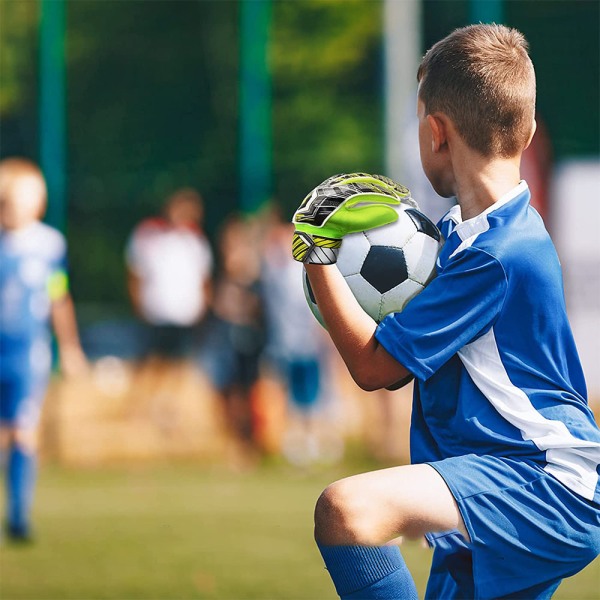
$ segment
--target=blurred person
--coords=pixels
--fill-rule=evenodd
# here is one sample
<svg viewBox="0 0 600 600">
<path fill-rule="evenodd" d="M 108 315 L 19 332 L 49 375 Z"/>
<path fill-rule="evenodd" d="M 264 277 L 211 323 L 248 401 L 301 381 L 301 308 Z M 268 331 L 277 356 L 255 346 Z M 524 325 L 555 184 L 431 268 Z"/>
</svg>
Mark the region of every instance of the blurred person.
<svg viewBox="0 0 600 600">
<path fill-rule="evenodd" d="M 8 538 L 17 541 L 31 540 L 31 508 L 35 483 L 39 420 L 52 365 L 51 328 L 56 335 L 62 372 L 68 376 L 86 372 L 87 363 L 80 345 L 73 304 L 69 291 L 66 263 L 66 240 L 60 232 L 40 221 L 45 209 L 47 193 L 45 181 L 40 169 L 31 161 L 20 158 L 8 158 L 0 162 L 0 445 L 6 480 L 6 531 Z"/>
<path fill-rule="evenodd" d="M 290 463 L 302 466 L 319 461 L 339 458 L 342 452 L 340 438 L 324 430 L 322 419 L 322 395 L 328 350 L 327 340 L 322 327 L 311 314 L 304 293 L 302 281 L 302 265 L 290 257 L 289 251 L 294 231 L 293 225 L 282 220 L 278 207 L 273 207 L 269 216 L 269 221 L 262 249 L 261 283 L 267 329 L 266 361 L 270 369 L 275 373 L 286 389 L 289 406 L 287 428 L 284 434 L 282 448 L 284 456 Z"/>
<path fill-rule="evenodd" d="M 192 188 L 183 188 L 174 192 L 166 201 L 162 216 L 147 218 L 136 226 L 127 244 L 126 257 L 129 295 L 135 312 L 149 327 L 148 354 L 179 358 L 188 354 L 193 340 L 194 328 L 205 316 L 210 299 L 213 258 L 212 250 L 203 230 L 204 204 L 201 195 Z"/>
<path fill-rule="evenodd" d="M 136 380 L 137 398 L 141 401 L 131 408 L 140 407 L 149 398 L 157 401 L 164 397 L 168 401 L 179 396 L 185 373 L 195 351 L 210 301 L 212 286 L 213 252 L 203 229 L 204 203 L 200 194 L 193 188 L 181 188 L 172 193 L 165 202 L 162 215 L 145 219 L 134 228 L 125 250 L 128 290 L 133 308 L 144 325 L 142 335 L 143 349 Z"/>
<path fill-rule="evenodd" d="M 211 315 L 199 355 L 200 368 L 206 372 L 223 398 L 226 424 L 237 445 L 233 453 L 241 452 L 232 458 L 244 462 L 254 454 L 253 426 L 252 422 L 251 395 L 259 376 L 259 363 L 264 344 L 263 311 L 259 287 L 259 272 L 258 231 L 255 223 L 234 213 L 226 219 L 220 231 L 217 244 L 219 259 L 219 267 L 215 281 L 211 307 Z"/>
</svg>

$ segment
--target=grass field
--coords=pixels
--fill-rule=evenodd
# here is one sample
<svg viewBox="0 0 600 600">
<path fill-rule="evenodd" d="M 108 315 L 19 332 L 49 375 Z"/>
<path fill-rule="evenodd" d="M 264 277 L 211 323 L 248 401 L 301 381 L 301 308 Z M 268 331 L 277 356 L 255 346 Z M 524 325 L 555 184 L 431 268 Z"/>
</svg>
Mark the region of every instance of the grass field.
<svg viewBox="0 0 600 600">
<path fill-rule="evenodd" d="M 312 507 L 326 483 L 351 472 L 347 467 L 307 474 L 275 465 L 240 474 L 221 467 L 198 467 L 191 465 L 164 465 L 160 466 L 93 470 L 71 470 L 46 466 L 41 473 L 36 503 L 37 544 L 17 548 L 3 544 L 0 549 L 0 597 L 4 600 L 76 600 L 116 599 L 181 600 L 191 598 L 222 599 L 334 599 L 335 593 L 312 540 Z M 554 598 L 577 600 L 600 598 L 600 563 L 598 559 L 581 574 L 564 582 Z M 431 552 L 415 543 L 407 543 L 402 547 L 422 595 Z"/>
</svg>

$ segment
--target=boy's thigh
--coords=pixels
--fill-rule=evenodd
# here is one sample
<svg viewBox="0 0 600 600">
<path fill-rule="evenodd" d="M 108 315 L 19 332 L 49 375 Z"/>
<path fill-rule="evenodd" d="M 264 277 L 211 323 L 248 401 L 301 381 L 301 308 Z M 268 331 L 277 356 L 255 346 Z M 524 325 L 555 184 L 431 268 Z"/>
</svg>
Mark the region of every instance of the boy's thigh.
<svg viewBox="0 0 600 600">
<path fill-rule="evenodd" d="M 435 469 L 426 464 L 388 468 L 357 475 L 338 481 L 327 489 L 324 494 L 331 497 L 333 506 L 332 514 L 341 511 L 346 521 L 357 524 L 356 539 L 334 539 L 336 534 L 333 530 L 330 537 L 320 528 L 317 509 L 317 526 L 319 542 L 327 544 L 337 544 L 356 543 L 368 545 L 383 544 L 399 536 L 419 537 L 430 531 L 457 530 L 468 536 L 457 504 L 445 481 Z M 327 523 L 327 515 L 322 520 Z"/>
</svg>

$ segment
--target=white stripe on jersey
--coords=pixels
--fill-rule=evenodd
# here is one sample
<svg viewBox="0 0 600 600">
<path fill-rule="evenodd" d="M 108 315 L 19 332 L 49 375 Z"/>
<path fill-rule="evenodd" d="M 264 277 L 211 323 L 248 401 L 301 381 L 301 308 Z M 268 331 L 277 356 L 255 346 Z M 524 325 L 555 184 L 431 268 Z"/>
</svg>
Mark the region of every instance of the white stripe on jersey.
<svg viewBox="0 0 600 600">
<path fill-rule="evenodd" d="M 541 413 L 537 411 L 526 394 L 511 382 L 500 356 L 493 328 L 489 332 L 461 349 L 458 354 L 468 373 L 477 387 L 502 417 L 521 431 L 522 439 L 531 441 L 542 451 L 546 451 L 547 471 L 571 490 L 589 500 L 593 500 L 598 480 L 597 468 L 600 463 L 600 443 L 578 439 L 568 429 L 563 422 L 545 418 Z"/>
<path fill-rule="evenodd" d="M 478 221 L 472 225 L 475 225 L 471 228 L 473 232 L 468 237 L 462 238 L 461 233 L 462 232 L 458 232 L 459 236 L 462 240 L 458 247 L 452 252 L 448 259 L 449 260 L 453 258 L 454 256 L 472 245 L 478 236 L 485 231 L 489 230 L 489 222 L 486 217 Z M 464 234 L 464 230 L 462 233 Z"/>
</svg>

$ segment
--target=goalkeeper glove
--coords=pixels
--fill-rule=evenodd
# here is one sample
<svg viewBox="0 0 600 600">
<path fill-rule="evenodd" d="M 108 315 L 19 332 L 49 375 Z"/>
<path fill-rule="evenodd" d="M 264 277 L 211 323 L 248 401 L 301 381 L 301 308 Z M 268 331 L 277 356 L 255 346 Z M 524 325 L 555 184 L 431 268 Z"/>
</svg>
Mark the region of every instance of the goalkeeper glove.
<svg viewBox="0 0 600 600">
<path fill-rule="evenodd" d="M 292 247 L 293 258 L 299 262 L 321 264 L 332 264 L 336 262 L 343 237 L 347 234 L 368 230 L 394 222 L 398 219 L 397 207 L 402 203 L 417 207 L 407 188 L 384 176 L 361 173 L 335 175 L 326 180 L 309 193 L 293 216 L 295 228 Z"/>
</svg>

